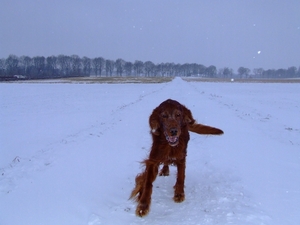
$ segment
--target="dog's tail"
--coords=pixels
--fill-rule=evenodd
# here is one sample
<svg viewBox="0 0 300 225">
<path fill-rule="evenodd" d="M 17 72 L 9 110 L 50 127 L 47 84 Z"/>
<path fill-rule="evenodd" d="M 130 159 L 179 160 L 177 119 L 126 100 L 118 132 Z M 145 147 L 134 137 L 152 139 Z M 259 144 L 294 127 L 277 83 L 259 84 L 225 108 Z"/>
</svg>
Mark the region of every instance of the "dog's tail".
<svg viewBox="0 0 300 225">
<path fill-rule="evenodd" d="M 136 185 L 134 189 L 133 189 L 129 198 L 130 199 L 135 199 L 133 200 L 138 201 L 141 196 L 142 192 L 143 185 L 145 177 L 145 173 L 141 173 L 143 174 L 138 174 L 135 179 L 136 183 Z"/>
<path fill-rule="evenodd" d="M 220 135 L 224 133 L 222 130 L 214 127 L 208 126 L 201 124 L 199 124 L 195 122 L 194 124 L 190 125 L 188 125 L 188 130 L 192 132 L 205 135 L 210 135 L 208 134 L 215 135 Z"/>
</svg>

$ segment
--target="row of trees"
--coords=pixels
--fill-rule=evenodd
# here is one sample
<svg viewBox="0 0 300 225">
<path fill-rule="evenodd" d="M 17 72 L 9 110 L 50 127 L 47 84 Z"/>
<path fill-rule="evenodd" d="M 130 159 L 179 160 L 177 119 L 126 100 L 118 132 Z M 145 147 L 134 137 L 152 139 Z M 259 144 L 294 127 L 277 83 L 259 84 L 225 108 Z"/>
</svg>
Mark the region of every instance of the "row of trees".
<svg viewBox="0 0 300 225">
<path fill-rule="evenodd" d="M 250 69 L 242 67 L 241 66 L 238 70 L 238 76 L 241 77 L 250 78 L 248 77 L 265 78 L 293 78 L 300 77 L 300 66 L 298 69 L 294 66 L 293 66 L 286 69 L 276 69 L 278 70 L 272 69 L 265 70 L 262 68 L 256 68 L 252 70 L 253 74 L 250 74 Z"/>
<path fill-rule="evenodd" d="M 123 60 L 124 59 L 111 60 L 100 57 L 93 58 L 83 57 L 82 58 L 77 55 L 68 56 L 66 55 L 51 56 L 47 57 L 39 56 L 34 57 L 24 56 L 19 57 L 15 55 L 10 55 L 5 59 L 0 59 L 0 77 L 10 77 L 16 75 L 21 75 L 27 79 L 42 78 L 68 77 L 75 76 L 89 76 L 93 75 L 98 76 L 179 76 L 190 76 L 219 77 L 229 78 L 234 76 L 238 76 L 242 78 L 256 77 L 265 78 L 275 78 L 296 77 L 300 77 L 300 68 L 292 67 L 287 69 L 271 70 L 265 70 L 261 68 L 254 69 L 252 75 L 250 69 L 244 67 L 240 67 L 235 75 L 233 69 L 226 67 L 218 70 L 214 65 L 206 67 L 206 66 L 194 63 L 179 64 L 171 63 L 166 63 L 154 64 L 153 62 L 149 61 L 144 62 L 137 60 L 134 63 Z"/>
<path fill-rule="evenodd" d="M 111 60 L 100 57 L 92 58 L 84 57 L 80 58 L 78 55 L 66 56 L 67 55 L 50 56 L 46 58 L 42 56 L 38 56 L 31 58 L 27 56 L 18 57 L 14 55 L 10 55 L 7 59 L 0 59 L 0 74 L 10 76 L 18 74 L 22 74 L 29 78 L 63 77 L 74 76 L 89 76 L 93 75 L 100 76 L 190 76 L 193 74 L 203 74 L 210 77 L 216 76 L 217 72 L 217 68 L 213 66 L 206 67 L 198 64 L 182 64 L 166 63 L 154 64 L 153 62 L 149 61 L 144 62 L 137 60 L 133 63 L 131 62 L 127 62 L 123 59 Z"/>
</svg>

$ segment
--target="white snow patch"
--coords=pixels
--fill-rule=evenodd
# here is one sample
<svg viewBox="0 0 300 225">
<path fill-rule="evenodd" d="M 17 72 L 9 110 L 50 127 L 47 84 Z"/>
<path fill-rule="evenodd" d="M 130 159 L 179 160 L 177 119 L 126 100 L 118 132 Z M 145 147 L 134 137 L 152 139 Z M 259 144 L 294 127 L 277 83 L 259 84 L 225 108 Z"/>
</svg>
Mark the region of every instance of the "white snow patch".
<svg viewBox="0 0 300 225">
<path fill-rule="evenodd" d="M 300 224 L 300 187 L 300 129 L 299 84 L 199 83 L 185 82 L 178 78 L 169 83 L 161 84 L 35 84 L 0 84 L 0 213 L 0 224 L 44 224 L 70 224 L 74 225 L 125 224 L 252 224 L 293 225 Z M 148 123 L 148 118 L 153 109 L 167 98 L 173 98 L 187 106 L 193 113 L 198 122 L 218 127 L 224 130 L 225 134 L 221 136 L 202 136 L 192 133 L 188 149 L 186 177 L 186 200 L 179 204 L 173 202 L 173 187 L 176 176 L 176 169 L 172 166 L 169 177 L 159 177 L 155 180 L 150 214 L 143 218 L 135 217 L 135 203 L 127 199 L 134 185 L 134 178 L 141 170 L 139 162 L 146 157 L 151 145 Z"/>
</svg>

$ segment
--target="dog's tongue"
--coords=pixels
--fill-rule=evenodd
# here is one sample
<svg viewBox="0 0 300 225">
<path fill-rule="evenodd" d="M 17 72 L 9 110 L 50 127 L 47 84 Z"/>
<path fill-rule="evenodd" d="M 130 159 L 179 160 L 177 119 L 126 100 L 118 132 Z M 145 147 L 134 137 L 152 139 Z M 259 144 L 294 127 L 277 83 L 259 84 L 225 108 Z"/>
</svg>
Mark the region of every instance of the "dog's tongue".
<svg viewBox="0 0 300 225">
<path fill-rule="evenodd" d="M 177 141 L 177 137 L 170 137 L 169 135 L 168 140 L 168 141 L 173 143 Z"/>
<path fill-rule="evenodd" d="M 166 132 L 165 131 L 165 136 L 167 141 L 171 144 L 172 143 L 174 143 L 178 141 L 178 137 L 174 136 L 168 136 Z"/>
</svg>

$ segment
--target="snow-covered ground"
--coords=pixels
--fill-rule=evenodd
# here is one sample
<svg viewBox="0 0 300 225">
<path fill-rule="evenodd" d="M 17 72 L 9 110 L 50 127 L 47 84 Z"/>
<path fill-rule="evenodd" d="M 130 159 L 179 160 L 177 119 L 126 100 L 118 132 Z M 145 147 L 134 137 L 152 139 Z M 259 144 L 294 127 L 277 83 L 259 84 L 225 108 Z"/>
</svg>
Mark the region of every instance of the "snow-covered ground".
<svg viewBox="0 0 300 225">
<path fill-rule="evenodd" d="M 178 224 L 182 225 L 195 224 L 208 225 L 243 224 L 300 225 L 300 84 L 288 84 L 204 83 L 186 82 L 178 78 L 169 83 L 155 84 L 33 84 L 0 83 L 0 225 L 7 225 L 48 225 L 149 224 Z M 221 128 L 226 133 L 221 136 L 202 136 L 192 133 L 188 149 L 186 176 L 186 200 L 182 203 L 174 203 L 172 199 L 176 173 L 176 168 L 172 167 L 170 177 L 158 177 L 154 183 L 151 210 L 148 216 L 141 218 L 135 216 L 135 203 L 127 199 L 134 185 L 134 178 L 141 170 L 139 162 L 147 156 L 151 143 L 148 124 L 148 118 L 154 107 L 168 98 L 176 99 L 190 108 L 198 122 Z"/>
</svg>

